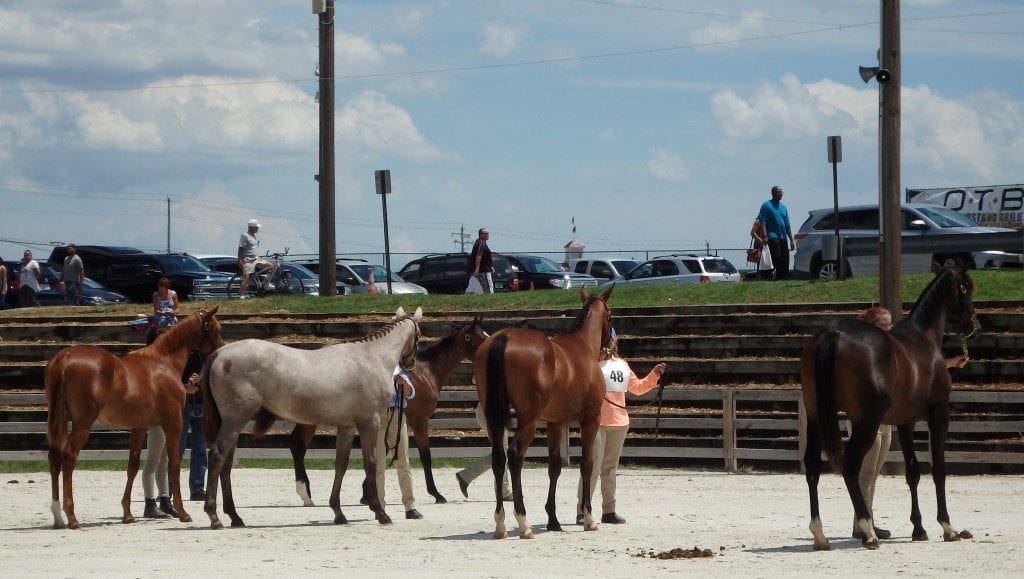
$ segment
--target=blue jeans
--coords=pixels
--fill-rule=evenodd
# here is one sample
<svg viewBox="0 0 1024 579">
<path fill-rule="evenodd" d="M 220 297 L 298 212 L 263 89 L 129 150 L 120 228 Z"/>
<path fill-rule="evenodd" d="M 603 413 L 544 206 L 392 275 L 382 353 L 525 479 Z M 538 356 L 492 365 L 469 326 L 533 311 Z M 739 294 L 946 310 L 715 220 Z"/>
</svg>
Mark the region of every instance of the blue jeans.
<svg viewBox="0 0 1024 579">
<path fill-rule="evenodd" d="M 80 285 L 78 281 L 65 281 L 65 303 L 72 305 L 78 305 L 79 301 L 79 296 L 81 289 Z"/>
<path fill-rule="evenodd" d="M 196 491 L 204 489 L 208 463 L 207 444 L 203 430 L 203 407 L 201 403 L 191 403 L 186 401 L 183 412 L 183 425 L 179 445 L 179 458 L 183 458 L 186 440 L 190 440 L 190 460 L 189 487 L 190 491 Z"/>
</svg>

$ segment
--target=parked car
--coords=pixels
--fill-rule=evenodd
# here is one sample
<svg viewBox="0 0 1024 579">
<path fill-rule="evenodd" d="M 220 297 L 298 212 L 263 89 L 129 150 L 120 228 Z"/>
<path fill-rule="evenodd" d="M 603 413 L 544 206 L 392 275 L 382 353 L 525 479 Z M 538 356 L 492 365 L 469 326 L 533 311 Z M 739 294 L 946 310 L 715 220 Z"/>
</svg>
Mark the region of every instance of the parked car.
<svg viewBox="0 0 1024 579">
<path fill-rule="evenodd" d="M 451 294 L 463 294 L 468 286 L 470 267 L 470 254 L 462 252 L 443 254 L 429 254 L 415 259 L 409 262 L 399 270 L 399 275 L 404 279 L 426 288 L 430 293 Z M 518 280 L 507 259 L 500 254 L 493 254 L 492 261 L 495 270 L 492 276 L 495 292 L 515 291 Z"/>
<path fill-rule="evenodd" d="M 608 281 L 615 281 L 624 279 L 625 274 L 637 266 L 637 262 L 632 259 L 595 257 L 572 260 L 569 262 L 570 270 L 577 273 L 588 274 L 595 278 L 601 283 Z"/>
<path fill-rule="evenodd" d="M 319 295 L 319 276 L 307 267 L 283 258 L 277 258 L 279 266 L 296 274 L 302 281 L 304 294 Z M 193 255 L 199 260 L 215 271 L 236 275 L 240 272 L 237 256 L 221 255 Z M 338 295 L 349 295 L 351 292 L 348 286 L 342 282 L 336 281 L 336 291 Z"/>
<path fill-rule="evenodd" d="M 647 285 L 673 283 L 689 284 L 719 282 L 740 282 L 741 277 L 734 265 L 724 257 L 708 255 L 682 254 L 673 254 L 654 258 L 639 265 L 626 274 L 623 280 L 617 281 L 615 285 Z"/>
<path fill-rule="evenodd" d="M 823 258 L 823 245 L 826 238 L 834 239 L 836 222 L 833 207 L 810 211 L 807 219 L 801 226 L 795 236 L 797 246 L 793 261 L 793 276 L 799 278 L 836 278 L 837 261 Z M 926 204 L 903 204 L 901 208 L 901 233 L 903 237 L 922 235 L 948 235 L 1014 231 L 1010 229 L 982 226 L 967 216 L 942 206 Z M 903 271 L 910 272 L 935 271 L 937 267 L 957 265 L 965 268 L 988 267 L 1021 267 L 1020 254 L 997 251 L 980 251 L 931 254 L 915 253 L 904 253 L 901 258 Z M 878 204 L 843 207 L 839 208 L 839 233 L 841 237 L 878 237 L 880 224 Z M 878 255 L 846 257 L 846 271 L 853 275 L 878 275 Z"/>
<path fill-rule="evenodd" d="M 388 293 L 388 278 L 386 269 L 382 266 L 371 264 L 365 260 L 357 259 L 341 258 L 336 261 L 336 281 L 343 283 L 348 286 L 350 293 L 357 294 L 369 294 L 370 287 L 369 280 L 371 271 L 373 272 L 374 286 L 378 293 Z M 391 294 L 426 294 L 429 292 L 426 288 L 406 280 L 400 275 L 392 272 L 391 277 Z M 297 263 L 319 274 L 319 259 L 297 260 Z"/>
<path fill-rule="evenodd" d="M 92 306 L 109 305 L 128 302 L 127 296 L 108 289 L 90 278 L 84 277 L 83 286 L 80 292 L 77 305 Z M 51 284 L 49 289 L 40 291 L 37 295 L 37 301 L 42 305 L 65 305 L 64 294 L 56 284 Z"/>
<path fill-rule="evenodd" d="M 595 287 L 599 284 L 592 275 L 565 271 L 556 263 L 547 257 L 524 254 L 502 254 L 509 262 L 517 277 L 520 289 L 577 289 L 587 287 Z"/>
</svg>

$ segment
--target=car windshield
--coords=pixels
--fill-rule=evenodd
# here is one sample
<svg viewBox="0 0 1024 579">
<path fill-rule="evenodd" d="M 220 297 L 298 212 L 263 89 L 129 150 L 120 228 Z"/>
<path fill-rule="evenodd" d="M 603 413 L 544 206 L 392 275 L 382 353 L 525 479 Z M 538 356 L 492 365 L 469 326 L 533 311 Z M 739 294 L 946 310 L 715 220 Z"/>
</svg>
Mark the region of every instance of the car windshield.
<svg viewBox="0 0 1024 579">
<path fill-rule="evenodd" d="M 965 215 L 947 208 L 939 206 L 934 207 L 920 208 L 916 209 L 941 228 L 975 227 L 979 227 L 978 223 L 969 217 Z"/>
<path fill-rule="evenodd" d="M 90 289 L 106 289 L 102 285 L 95 281 L 87 277 L 83 277 L 83 286 Z"/>
<path fill-rule="evenodd" d="M 709 258 L 702 260 L 704 268 L 707 273 L 713 273 L 730 274 L 737 273 L 737 271 L 731 262 L 723 258 Z"/>
<path fill-rule="evenodd" d="M 170 274 L 184 272 L 206 272 L 211 271 L 207 265 L 189 255 L 179 254 L 162 254 L 155 256 L 166 273 Z"/>
<path fill-rule="evenodd" d="M 614 266 L 619 273 L 624 275 L 637 266 L 637 262 L 630 260 L 613 260 L 612 262 Z"/>
<path fill-rule="evenodd" d="M 372 268 L 375 283 L 381 281 L 387 281 L 387 273 L 384 267 L 379 265 L 361 264 L 350 264 L 349 266 L 359 277 L 368 282 L 370 269 Z M 406 281 L 396 273 L 393 272 L 390 278 L 390 282 L 403 282 Z"/>
<path fill-rule="evenodd" d="M 561 273 L 564 271 L 554 261 L 544 257 L 534 256 L 520 256 L 519 260 L 527 271 L 535 273 Z"/>
</svg>

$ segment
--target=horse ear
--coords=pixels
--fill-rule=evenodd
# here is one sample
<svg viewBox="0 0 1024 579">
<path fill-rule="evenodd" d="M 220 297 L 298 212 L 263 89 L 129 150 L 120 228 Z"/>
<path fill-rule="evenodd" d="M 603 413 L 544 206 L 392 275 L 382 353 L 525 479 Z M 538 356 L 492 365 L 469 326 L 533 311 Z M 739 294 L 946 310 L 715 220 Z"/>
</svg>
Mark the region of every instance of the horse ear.
<svg viewBox="0 0 1024 579">
<path fill-rule="evenodd" d="M 584 287 L 585 288 L 581 288 L 580 293 L 581 302 L 586 302 L 590 295 L 587 289 Z"/>
<path fill-rule="evenodd" d="M 422 318 L 422 309 L 421 307 L 417 307 L 412 317 L 415 322 L 419 323 Z"/>
<path fill-rule="evenodd" d="M 216 314 L 219 308 L 219 304 L 218 304 L 211 310 L 208 313 L 209 316 L 212 316 Z"/>
<path fill-rule="evenodd" d="M 399 320 L 403 319 L 407 316 L 406 315 L 402 306 L 399 306 L 395 314 L 395 320 Z"/>
<path fill-rule="evenodd" d="M 614 281 L 613 284 L 602 294 L 601 299 L 607 303 L 608 300 L 615 286 Z"/>
</svg>

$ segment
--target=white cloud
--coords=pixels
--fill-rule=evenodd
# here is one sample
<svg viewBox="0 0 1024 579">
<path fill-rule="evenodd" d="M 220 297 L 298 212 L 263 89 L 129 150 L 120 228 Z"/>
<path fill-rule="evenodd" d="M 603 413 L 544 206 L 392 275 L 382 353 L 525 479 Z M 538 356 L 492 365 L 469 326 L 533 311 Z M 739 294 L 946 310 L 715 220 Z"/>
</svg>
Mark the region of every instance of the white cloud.
<svg viewBox="0 0 1024 579">
<path fill-rule="evenodd" d="M 132 121 L 122 111 L 116 110 L 107 103 L 97 102 L 88 102 L 83 100 L 75 122 L 82 137 L 82 144 L 88 148 L 128 151 L 149 152 L 159 152 L 164 146 L 156 123 L 148 121 Z"/>
<path fill-rule="evenodd" d="M 487 55 L 498 57 L 508 56 L 516 50 L 525 35 L 526 31 L 523 25 L 498 22 L 491 22 L 484 25 L 480 47 L 481 52 Z"/>
<path fill-rule="evenodd" d="M 745 39 L 762 35 L 764 31 L 762 22 L 763 13 L 758 10 L 752 10 L 743 13 L 739 18 L 725 19 L 718 19 L 712 18 L 706 26 L 691 33 L 688 40 L 694 44 L 707 47 L 712 47 L 718 44 L 726 44 Z"/>
<path fill-rule="evenodd" d="M 677 182 L 686 181 L 689 177 L 689 172 L 682 158 L 678 155 L 670 151 L 663 149 L 652 150 L 651 157 L 647 164 L 647 168 L 651 175 L 657 179 L 662 181 Z"/>
<path fill-rule="evenodd" d="M 347 148 L 350 154 L 365 158 L 385 153 L 395 154 L 421 161 L 441 158 L 441 153 L 429 143 L 416 127 L 410 114 L 404 109 L 390 102 L 385 95 L 372 91 L 365 91 L 346 103 L 336 114 L 337 146 Z"/>
</svg>

